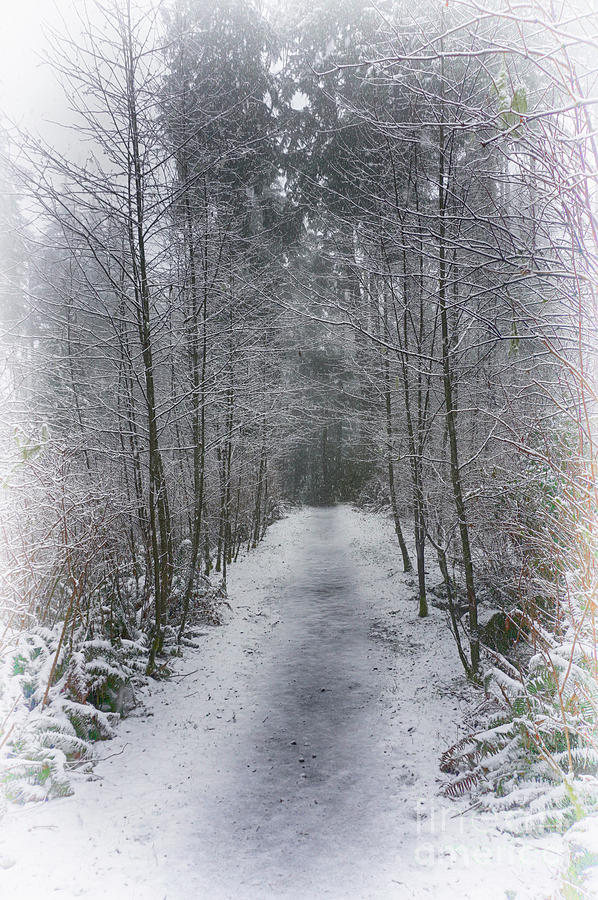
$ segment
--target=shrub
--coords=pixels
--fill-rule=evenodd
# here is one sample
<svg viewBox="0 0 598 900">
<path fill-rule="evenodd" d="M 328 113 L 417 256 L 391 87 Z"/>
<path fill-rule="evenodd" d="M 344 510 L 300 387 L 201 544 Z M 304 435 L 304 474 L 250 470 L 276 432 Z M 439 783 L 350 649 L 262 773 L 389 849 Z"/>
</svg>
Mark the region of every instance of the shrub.
<svg viewBox="0 0 598 900">
<path fill-rule="evenodd" d="M 477 806 L 488 811 L 502 813 L 501 823 L 506 830 L 536 833 L 545 830 L 563 830 L 589 812 L 598 810 L 598 752 L 595 741 L 598 706 L 598 689 L 587 654 L 588 647 L 571 631 L 561 641 L 544 631 L 540 636 L 542 649 L 533 656 L 525 672 L 521 672 L 498 653 L 491 653 L 494 664 L 486 676 L 486 698 L 474 713 L 475 729 L 445 752 L 441 761 L 441 770 L 453 776 L 445 788 L 445 794 L 455 798 L 471 792 Z"/>
</svg>

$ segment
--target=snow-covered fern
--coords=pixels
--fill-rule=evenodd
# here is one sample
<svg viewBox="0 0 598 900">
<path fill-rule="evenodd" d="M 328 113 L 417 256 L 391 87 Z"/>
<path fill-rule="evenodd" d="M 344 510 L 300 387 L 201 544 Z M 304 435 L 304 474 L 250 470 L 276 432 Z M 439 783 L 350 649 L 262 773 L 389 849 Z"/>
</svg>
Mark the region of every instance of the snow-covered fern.
<svg viewBox="0 0 598 900">
<path fill-rule="evenodd" d="M 51 629 L 39 627 L 17 636 L 11 651 L 4 654 L 0 667 L 0 780 L 6 797 L 22 801 L 46 799 L 70 793 L 70 774 L 76 769 L 86 771 L 93 758 L 93 742 L 114 737 L 114 725 L 122 708 L 122 691 L 139 670 L 144 669 L 146 657 L 144 641 L 121 641 L 116 645 L 99 638 L 86 639 L 82 625 L 67 641 L 63 641 L 64 622 Z"/>
<path fill-rule="evenodd" d="M 443 754 L 440 769 L 452 776 L 444 792 L 453 799 L 470 792 L 480 808 L 501 814 L 501 825 L 509 830 L 535 833 L 545 830 L 563 830 L 589 812 L 598 809 L 598 750 L 595 739 L 598 704 L 598 686 L 591 671 L 587 651 L 578 635 L 571 632 L 560 642 L 547 633 L 542 633 L 542 650 L 533 656 L 524 672 L 519 671 L 498 653 L 491 653 L 493 664 L 486 676 L 486 698 L 472 717 L 475 729 Z"/>
</svg>

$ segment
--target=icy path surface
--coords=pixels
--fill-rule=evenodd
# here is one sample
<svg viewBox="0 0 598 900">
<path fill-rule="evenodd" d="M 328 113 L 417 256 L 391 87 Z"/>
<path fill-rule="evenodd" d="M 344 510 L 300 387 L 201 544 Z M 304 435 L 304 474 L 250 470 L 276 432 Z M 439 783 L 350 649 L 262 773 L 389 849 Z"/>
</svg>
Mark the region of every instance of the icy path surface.
<svg viewBox="0 0 598 900">
<path fill-rule="evenodd" d="M 434 607 L 428 620 L 417 620 L 414 581 L 401 573 L 392 527 L 386 520 L 343 507 L 304 510 L 271 527 L 263 546 L 230 569 L 229 590 L 234 611 L 230 624 L 198 638 L 201 646 L 178 664 L 181 677 L 152 687 L 143 699 L 149 714 L 123 721 L 116 740 L 101 746 L 97 781 L 78 783 L 75 797 L 14 811 L 0 823 L 0 897 L 104 897 L 146 900 L 294 898 L 300 900 L 323 898 L 477 898 L 542 898 L 550 895 L 550 873 L 558 863 L 554 843 L 517 840 L 500 834 L 489 821 L 454 814 L 463 808 L 438 798 L 440 751 L 455 739 L 465 690 L 443 613 Z"/>
</svg>

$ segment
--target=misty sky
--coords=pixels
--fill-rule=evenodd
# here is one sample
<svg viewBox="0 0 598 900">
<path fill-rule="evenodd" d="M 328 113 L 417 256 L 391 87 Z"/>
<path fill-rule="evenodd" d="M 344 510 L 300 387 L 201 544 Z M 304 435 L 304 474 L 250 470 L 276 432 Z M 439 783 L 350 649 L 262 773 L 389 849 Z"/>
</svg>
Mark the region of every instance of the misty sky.
<svg viewBox="0 0 598 900">
<path fill-rule="evenodd" d="M 61 11 L 67 13 L 70 2 L 63 0 L 57 3 L 53 0 L 5 0 L 2 4 L 2 28 L 0 34 L 0 107 L 10 118 L 30 128 L 40 116 L 54 118 L 59 100 L 59 92 L 47 66 L 41 64 L 40 56 L 45 43 L 42 26 L 43 21 L 58 23 Z"/>
</svg>

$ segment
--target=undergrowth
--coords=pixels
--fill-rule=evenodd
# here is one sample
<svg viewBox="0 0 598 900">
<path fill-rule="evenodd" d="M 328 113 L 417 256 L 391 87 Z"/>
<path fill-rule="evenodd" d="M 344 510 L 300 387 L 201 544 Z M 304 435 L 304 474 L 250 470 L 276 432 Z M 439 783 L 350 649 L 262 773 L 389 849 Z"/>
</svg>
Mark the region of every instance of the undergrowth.
<svg viewBox="0 0 598 900">
<path fill-rule="evenodd" d="M 541 634 L 541 646 L 524 669 L 518 669 L 497 651 L 489 653 L 492 664 L 486 673 L 485 698 L 470 717 L 471 731 L 443 754 L 440 769 L 452 777 L 445 786 L 445 794 L 455 799 L 470 794 L 477 808 L 500 815 L 500 827 L 511 832 L 533 834 L 548 830 L 561 832 L 588 814 L 598 811 L 598 750 L 596 744 L 598 689 L 591 662 L 591 649 L 572 629 L 560 640 L 546 631 Z"/>
<path fill-rule="evenodd" d="M 51 625 L 37 625 L 22 631 L 15 630 L 4 640 L 0 660 L 0 808 L 6 800 L 20 802 L 47 800 L 72 793 L 73 779 L 90 776 L 95 755 L 94 744 L 114 737 L 116 722 L 134 708 L 136 689 L 145 683 L 152 622 L 145 612 L 153 606 L 139 589 L 138 579 L 131 578 L 101 584 L 93 593 Z M 222 611 L 227 597 L 221 583 L 197 574 L 190 624 L 218 625 L 223 622 Z M 165 628 L 161 662 L 154 677 L 167 677 L 170 673 L 169 659 L 181 652 L 177 640 L 177 610 L 180 605 L 174 595 L 169 623 Z"/>
</svg>

